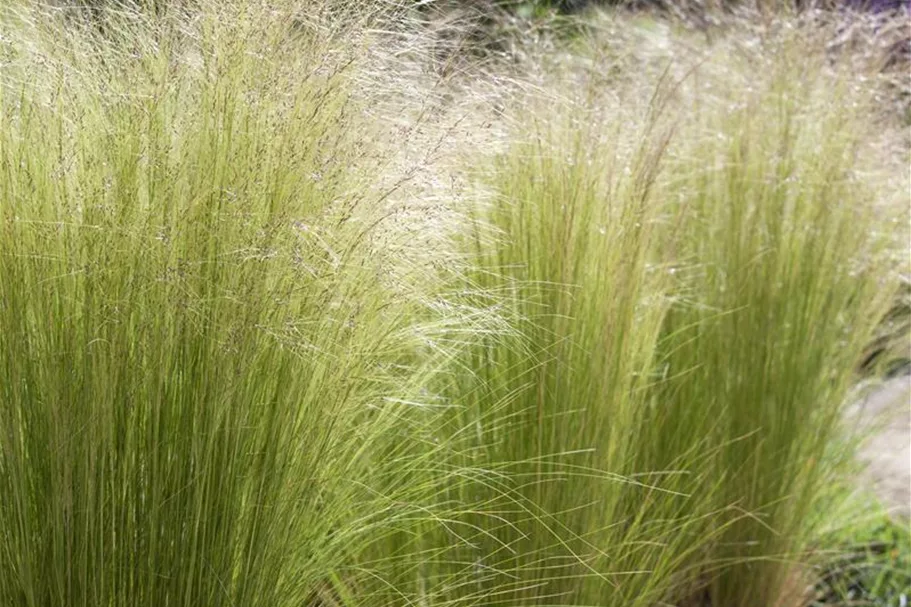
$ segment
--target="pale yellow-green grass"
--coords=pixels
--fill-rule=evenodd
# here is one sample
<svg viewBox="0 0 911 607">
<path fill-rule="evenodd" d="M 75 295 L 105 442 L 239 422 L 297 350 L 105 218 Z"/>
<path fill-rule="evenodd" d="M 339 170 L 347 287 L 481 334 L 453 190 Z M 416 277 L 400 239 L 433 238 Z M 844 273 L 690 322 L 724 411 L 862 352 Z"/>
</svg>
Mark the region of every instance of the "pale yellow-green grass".
<svg viewBox="0 0 911 607">
<path fill-rule="evenodd" d="M 380 155 L 354 96 L 366 28 L 346 25 L 344 42 L 317 7 L 212 3 L 192 15 L 153 20 L 126 10 L 86 24 L 46 7 L 26 5 L 4 11 L 0 111 L 0 487 L 0 603 L 25 606 L 300 605 L 329 600 L 366 569 L 359 552 L 411 512 L 407 497 L 417 489 L 399 484 L 411 465 L 399 452 L 407 399 L 422 378 L 420 302 L 403 298 L 387 278 L 389 256 L 371 249 L 385 196 L 371 177 Z"/>
<path fill-rule="evenodd" d="M 534 30 L 515 47 L 508 73 L 494 60 L 458 57 L 459 40 L 439 40 L 405 3 L 288 2 L 165 3 L 163 12 L 105 8 L 90 15 L 22 1 L 0 12 L 0 525 L 0 603 L 16 607 L 99 606 L 650 606 L 706 599 L 716 606 L 791 606 L 790 589 L 829 523 L 824 506 L 852 448 L 839 427 L 856 368 L 894 293 L 905 172 L 882 101 L 875 44 L 865 55 L 846 45 L 834 18 L 760 15 L 700 34 L 654 18 L 594 13 L 572 41 Z"/>
<path fill-rule="evenodd" d="M 725 532 L 712 558 L 738 563 L 709 578 L 713 605 L 780 605 L 796 563 L 803 561 L 813 544 L 815 513 L 841 471 L 834 464 L 843 412 L 863 349 L 894 298 L 897 281 L 893 231 L 901 230 L 902 196 L 886 178 L 891 165 L 876 166 L 879 149 L 870 126 L 878 111 L 874 85 L 868 86 L 840 58 L 813 44 L 819 34 L 783 31 L 762 42 L 760 54 L 729 64 L 742 72 L 725 74 L 730 90 L 708 77 L 713 90 L 704 101 L 696 96 L 687 127 L 701 129 L 675 152 L 668 183 L 678 221 L 668 236 L 680 275 L 679 294 L 663 330 L 664 370 L 671 379 L 659 391 L 670 409 L 680 413 L 655 420 L 666 426 L 664 445 L 684 445 L 677 423 L 695 423 L 693 434 L 709 436 L 717 448 L 714 478 L 723 481 L 723 501 L 751 513 Z"/>
<path fill-rule="evenodd" d="M 520 124 L 529 130 L 515 134 L 516 142 L 484 173 L 494 191 L 493 201 L 476 219 L 466 240 L 474 255 L 466 281 L 477 305 L 488 305 L 513 326 L 513 333 L 494 333 L 469 352 L 451 389 L 458 404 L 459 425 L 477 427 L 464 438 L 467 458 L 503 473 L 517 505 L 504 511 L 489 531 L 493 538 L 475 537 L 492 555 L 476 550 L 479 563 L 502 576 L 489 576 L 494 585 L 508 579 L 514 588 L 491 594 L 489 604 L 582 604 L 651 605 L 665 597 L 705 537 L 707 514 L 713 494 L 690 495 L 701 473 L 682 469 L 677 461 L 656 469 L 642 456 L 651 446 L 639 436 L 655 405 L 650 395 L 656 365 L 655 356 L 671 283 L 665 270 L 654 263 L 653 249 L 662 205 L 654 190 L 668 140 L 665 131 L 653 131 L 651 111 L 623 113 L 630 125 L 581 105 L 533 110 L 540 119 Z M 691 449 L 679 455 L 694 467 L 709 447 L 695 437 Z"/>
<path fill-rule="evenodd" d="M 635 46 L 671 32 L 657 23 L 605 50 L 595 34 L 591 63 L 582 55 L 541 59 L 532 95 L 548 97 L 517 108 L 510 143 L 481 170 L 493 201 L 478 208 L 464 241 L 473 261 L 463 280 L 472 302 L 501 316 L 513 331 L 493 331 L 461 360 L 452 387 L 460 427 L 477 427 L 464 435 L 466 459 L 505 474 L 511 502 L 502 502 L 501 518 L 473 520 L 484 532 L 471 536 L 478 547 L 461 558 L 474 563 L 477 586 L 491 604 L 648 604 L 702 596 L 719 605 L 786 605 L 794 578 L 809 560 L 821 508 L 845 468 L 839 426 L 861 353 L 893 298 L 897 277 L 894 231 L 901 229 L 902 199 L 889 149 L 872 129 L 885 123 L 877 103 L 878 84 L 853 55 L 841 56 L 825 48 L 835 29 L 782 22 L 725 33 L 706 54 L 662 55 L 681 43 L 671 34 L 664 47 L 638 54 Z M 603 78 L 597 69 L 608 58 L 620 76 Z"/>
</svg>

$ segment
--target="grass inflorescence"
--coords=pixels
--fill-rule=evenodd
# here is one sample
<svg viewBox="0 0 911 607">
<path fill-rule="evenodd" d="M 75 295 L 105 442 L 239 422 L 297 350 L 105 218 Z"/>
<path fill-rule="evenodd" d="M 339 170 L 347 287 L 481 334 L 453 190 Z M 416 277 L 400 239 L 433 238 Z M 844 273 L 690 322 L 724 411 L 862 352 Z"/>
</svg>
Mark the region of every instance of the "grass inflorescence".
<svg viewBox="0 0 911 607">
<path fill-rule="evenodd" d="M 441 56 L 425 13 L 398 2 L 199 2 L 97 6 L 89 13 L 21 1 L 0 12 L 0 501 L 0 604 L 19 607 L 93 606 L 664 605 L 782 606 L 806 604 L 835 486 L 850 467 L 853 444 L 842 431 L 843 411 L 871 343 L 879 342 L 905 268 L 896 259 L 901 177 L 881 100 L 875 66 L 827 43 L 843 26 L 794 16 L 701 37 L 656 20 L 596 14 L 563 51 L 543 33 L 516 46 L 507 81 L 452 52 L 439 79 L 425 73 Z"/>
</svg>

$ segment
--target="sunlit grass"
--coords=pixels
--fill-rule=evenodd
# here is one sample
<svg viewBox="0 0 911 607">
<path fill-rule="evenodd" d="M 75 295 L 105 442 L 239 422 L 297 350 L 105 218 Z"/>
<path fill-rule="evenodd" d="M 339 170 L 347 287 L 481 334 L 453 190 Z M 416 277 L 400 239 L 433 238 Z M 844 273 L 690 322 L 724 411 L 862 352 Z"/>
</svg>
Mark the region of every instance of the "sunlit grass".
<svg viewBox="0 0 911 607">
<path fill-rule="evenodd" d="M 0 257 L 0 493 L 0 602 L 9 605 L 296 605 L 313 603 L 339 568 L 355 559 L 379 526 L 396 520 L 394 480 L 408 465 L 376 459 L 396 436 L 397 405 L 388 397 L 406 397 L 421 371 L 410 364 L 421 332 L 407 303 L 384 280 L 386 259 L 368 249 L 382 193 L 372 192 L 359 165 L 371 162 L 349 91 L 356 68 L 314 22 L 296 31 L 288 13 L 239 7 L 205 11 L 194 22 L 148 22 L 127 13 L 113 36 L 71 25 L 71 39 L 53 39 L 55 15 L 25 11 L 5 15 L 5 25 L 20 36 L 3 40 L 6 58 L 0 110 L 0 225 L 3 233 Z"/>
<path fill-rule="evenodd" d="M 317 3 L 206 2 L 159 11 L 103 10 L 90 16 L 23 2 L 0 13 L 0 495 L 0 603 L 17 607 L 108 606 L 658 605 L 705 598 L 715 606 L 789 605 L 786 595 L 826 522 L 824 506 L 851 450 L 839 427 L 856 369 L 895 291 L 896 169 L 876 163 L 876 89 L 860 87 L 866 71 L 825 48 L 825 23 L 721 35 L 712 55 L 674 55 L 673 30 L 658 26 L 604 43 L 595 27 L 571 42 L 573 53 L 529 62 L 528 75 L 476 86 L 501 87 L 496 129 L 468 138 L 435 114 L 484 104 L 482 95 L 462 80 L 443 96 L 419 79 L 424 41 L 407 42 L 404 4 L 324 1 Z M 419 179 L 470 183 L 440 202 Z M 428 167 L 443 147 L 467 162 Z M 467 116 L 464 123 L 489 128 L 487 117 Z"/>
<path fill-rule="evenodd" d="M 802 561 L 814 532 L 811 522 L 820 500 L 843 471 L 836 467 L 840 427 L 860 354 L 895 295 L 896 281 L 889 250 L 896 213 L 889 188 L 881 189 L 863 147 L 873 96 L 799 34 L 783 34 L 775 39 L 775 50 L 748 60 L 755 72 L 743 82 L 745 90 L 716 88 L 708 99 L 696 97 L 690 118 L 702 134 L 680 142 L 668 182 L 679 219 L 668 239 L 678 260 L 679 296 L 667 319 L 661 340 L 667 376 L 675 378 L 661 387 L 662 398 L 676 414 L 655 421 L 670 424 L 662 435 L 672 454 L 687 442 L 676 430 L 682 417 L 703 427 L 692 431 L 717 445 L 715 479 L 723 479 L 721 500 L 751 514 L 727 529 L 713 556 L 721 562 L 738 562 L 711 579 L 712 605 L 775 605 L 781 602 L 795 563 Z"/>
<path fill-rule="evenodd" d="M 462 426 L 477 428 L 464 439 L 472 461 L 508 474 L 510 490 L 537 509 L 512 508 L 490 532 L 504 548 L 476 551 L 486 566 L 514 580 L 515 589 L 490 600 L 489 604 L 597 604 L 650 605 L 664 596 L 687 557 L 700 548 L 705 521 L 700 516 L 711 495 L 689 496 L 690 487 L 702 486 L 676 462 L 658 470 L 642 455 L 652 447 L 640 436 L 655 404 L 648 389 L 654 380 L 656 347 L 667 305 L 668 274 L 650 263 L 660 202 L 653 192 L 667 140 L 664 133 L 651 131 L 650 114 L 628 116 L 639 122 L 627 126 L 603 120 L 596 111 L 573 105 L 539 110 L 539 120 L 520 124 L 527 129 L 486 173 L 494 200 L 477 216 L 465 242 L 473 253 L 466 281 L 478 305 L 487 305 L 509 323 L 511 331 L 493 333 L 468 352 L 452 387 Z M 696 439 L 693 449 L 680 456 L 695 469 L 702 454 Z"/>
</svg>

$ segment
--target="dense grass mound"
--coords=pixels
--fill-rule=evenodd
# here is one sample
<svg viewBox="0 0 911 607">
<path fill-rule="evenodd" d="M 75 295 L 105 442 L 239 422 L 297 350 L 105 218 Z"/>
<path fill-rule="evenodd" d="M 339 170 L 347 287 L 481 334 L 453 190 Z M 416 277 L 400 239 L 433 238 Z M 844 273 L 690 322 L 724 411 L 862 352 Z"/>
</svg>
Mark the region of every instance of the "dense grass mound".
<svg viewBox="0 0 911 607">
<path fill-rule="evenodd" d="M 875 122 L 881 88 L 862 85 L 877 67 L 826 49 L 838 25 L 784 21 L 718 33 L 703 55 L 705 41 L 660 22 L 595 15 L 584 38 L 522 42 L 509 82 L 480 76 L 479 68 L 453 59 L 437 82 L 424 69 L 439 65 L 439 42 L 406 4 L 325 2 L 163 4 L 155 11 L 97 7 L 88 13 L 24 3 L 0 13 L 0 490 L 0 603 L 17 607 L 125 606 L 663 605 L 785 606 L 806 604 L 811 570 L 852 448 L 840 425 L 864 353 L 894 301 L 902 171 L 892 165 L 888 121 Z M 541 56 L 554 43 L 573 49 Z"/>
<path fill-rule="evenodd" d="M 336 572 L 362 548 L 378 519 L 388 524 L 398 515 L 383 511 L 402 494 L 383 486 L 404 470 L 404 464 L 378 459 L 399 431 L 389 396 L 404 398 L 421 371 L 409 362 L 420 333 L 409 303 L 384 280 L 386 259 L 369 249 L 382 193 L 371 189 L 366 168 L 375 162 L 350 92 L 357 71 L 349 41 L 339 46 L 318 19 L 305 23 L 291 10 L 270 12 L 240 5 L 154 23 L 137 14 L 110 15 L 104 23 L 62 24 L 66 16 L 23 9 L 6 13 L 2 102 L 0 205 L 0 369 L 0 492 L 7 497 L 0 508 L 0 602 L 6 605 L 295 605 L 313 603 Z"/>
</svg>

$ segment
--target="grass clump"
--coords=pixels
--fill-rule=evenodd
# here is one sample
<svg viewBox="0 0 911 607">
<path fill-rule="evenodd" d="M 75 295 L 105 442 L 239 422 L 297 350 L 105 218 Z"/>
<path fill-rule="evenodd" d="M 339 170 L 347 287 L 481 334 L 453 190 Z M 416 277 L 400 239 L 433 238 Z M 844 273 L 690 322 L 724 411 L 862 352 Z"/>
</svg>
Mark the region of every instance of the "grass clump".
<svg viewBox="0 0 911 607">
<path fill-rule="evenodd" d="M 663 401 L 681 416 L 701 418 L 702 430 L 696 432 L 718 446 L 715 478 L 724 480 L 721 500 L 750 514 L 724 530 L 712 558 L 734 564 L 711 577 L 709 593 L 713 605 L 782 605 L 793 573 L 791 562 L 803 560 L 814 533 L 812 514 L 840 474 L 836 450 L 844 411 L 860 355 L 893 299 L 897 284 L 888 250 L 895 212 L 869 175 L 863 180 L 862 142 L 866 139 L 864 116 L 871 106 L 867 93 L 852 85 L 852 76 L 826 65 L 829 60 L 800 37 L 786 34 L 776 40 L 776 50 L 758 58 L 745 94 L 724 91 L 713 101 L 696 100 L 695 121 L 704 134 L 682 145 L 669 181 L 678 206 L 674 256 L 680 261 L 679 296 L 666 321 L 662 341 L 667 375 L 674 378 L 661 388 Z M 670 425 L 665 436 L 673 454 L 685 439 L 674 432 L 679 418 L 672 414 L 659 421 Z"/>
<path fill-rule="evenodd" d="M 295 25 L 296 12 L 280 7 L 210 6 L 192 21 L 149 21 L 129 12 L 107 34 L 68 25 L 71 38 L 61 39 L 57 15 L 28 7 L 4 12 L 3 77 L 0 101 L 0 457 L 0 517 L 0 603 L 33 607 L 61 605 L 301 605 L 327 600 L 342 563 L 352 565 L 380 521 L 391 525 L 390 503 L 401 493 L 381 491 L 395 474 L 378 456 L 396 435 L 390 392 L 405 397 L 418 374 L 409 362 L 420 331 L 408 306 L 385 281 L 384 258 L 369 249 L 382 193 L 371 192 L 365 177 L 370 151 L 350 91 L 357 70 L 348 45 L 338 48 L 317 22 Z"/>
<path fill-rule="evenodd" d="M 493 82 L 497 128 L 471 138 L 495 145 L 494 153 L 458 167 L 426 167 L 437 154 L 461 153 L 458 129 L 435 131 L 459 101 L 480 105 L 465 70 L 451 90 L 427 92 L 420 64 L 424 40 L 388 15 L 414 15 L 412 3 L 352 6 L 329 0 L 315 4 L 195 3 L 163 11 L 101 10 L 89 21 L 26 2 L 0 13 L 0 493 L 0 603 L 33 607 L 68 605 L 396 606 L 401 605 L 792 605 L 806 597 L 790 594 L 827 523 L 824 509 L 851 453 L 840 424 L 855 372 L 895 293 L 893 192 L 869 158 L 874 95 L 808 27 L 767 22 L 760 34 L 720 33 L 706 56 L 674 55 L 695 40 L 646 18 L 627 49 L 578 36 L 568 54 L 531 62 L 527 81 Z M 436 209 L 441 183 L 462 179 L 485 198 Z M 388 73 L 396 61 L 409 61 L 406 81 Z"/>
<path fill-rule="evenodd" d="M 493 199 L 472 229 L 469 286 L 513 328 L 483 340 L 459 369 L 455 400 L 461 407 L 460 427 L 476 426 L 470 457 L 509 475 L 513 493 L 540 509 L 504 509 L 505 522 L 493 528 L 502 557 L 484 564 L 515 578 L 516 589 L 490 603 L 644 605 L 693 597 L 718 605 L 788 605 L 798 563 L 808 560 L 815 536 L 815 514 L 845 470 L 839 437 L 843 411 L 862 352 L 890 304 L 897 284 L 889 251 L 896 214 L 888 190 L 860 161 L 872 100 L 840 66 L 830 67 L 822 47 L 803 35 L 770 32 L 757 51 L 707 61 L 677 85 L 662 85 L 637 123 L 597 94 L 562 108 L 557 101 L 525 123 L 486 175 Z M 797 54 L 807 66 L 795 73 Z"/>
<path fill-rule="evenodd" d="M 459 359 L 449 390 L 458 406 L 456 427 L 473 428 L 459 444 L 469 462 L 500 474 L 499 482 L 488 499 L 494 503 L 505 489 L 510 500 L 495 510 L 499 517 L 475 523 L 486 530 L 473 540 L 479 547 L 473 557 L 507 589 L 489 593 L 487 604 L 566 604 L 651 605 L 665 597 L 678 580 L 675 576 L 705 539 L 704 509 L 712 505 L 711 494 L 689 495 L 698 475 L 699 444 L 679 455 L 681 460 L 656 469 L 649 453 L 656 445 L 642 438 L 656 405 L 651 398 L 659 336 L 667 306 L 668 274 L 653 264 L 658 215 L 663 206 L 655 191 L 668 134 L 655 126 L 651 109 L 640 115 L 628 114 L 629 126 L 581 102 L 527 110 L 534 120 L 520 123 L 523 130 L 483 174 L 492 200 L 475 217 L 464 245 L 469 249 L 469 268 L 464 278 L 474 305 L 494 311 L 510 328 L 492 331 Z M 684 460 L 692 470 L 680 470 Z"/>
</svg>

